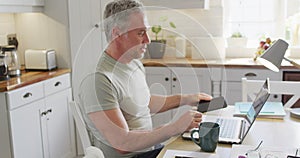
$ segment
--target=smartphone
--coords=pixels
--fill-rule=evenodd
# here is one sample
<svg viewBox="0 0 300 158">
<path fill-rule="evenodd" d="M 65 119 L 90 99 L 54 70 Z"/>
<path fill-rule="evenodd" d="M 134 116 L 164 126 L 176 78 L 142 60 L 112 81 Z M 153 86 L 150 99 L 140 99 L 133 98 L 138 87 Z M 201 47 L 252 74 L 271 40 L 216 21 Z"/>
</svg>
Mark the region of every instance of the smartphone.
<svg viewBox="0 0 300 158">
<path fill-rule="evenodd" d="M 197 111 L 202 112 L 206 112 L 219 109 L 227 107 L 227 104 L 225 98 L 222 96 L 218 97 L 216 97 L 209 101 L 201 100 L 198 105 L 197 107 Z"/>
</svg>

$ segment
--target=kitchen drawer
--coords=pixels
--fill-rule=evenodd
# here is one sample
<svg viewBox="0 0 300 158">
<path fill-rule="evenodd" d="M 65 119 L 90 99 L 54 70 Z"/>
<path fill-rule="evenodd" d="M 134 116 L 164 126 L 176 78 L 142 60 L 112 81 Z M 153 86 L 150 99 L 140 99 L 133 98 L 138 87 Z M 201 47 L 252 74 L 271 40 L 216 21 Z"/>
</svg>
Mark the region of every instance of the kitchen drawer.
<svg viewBox="0 0 300 158">
<path fill-rule="evenodd" d="M 223 76 L 223 81 L 236 81 L 241 82 L 241 78 L 246 77 L 246 78 L 252 80 L 250 79 L 257 80 L 265 80 L 268 76 L 270 79 L 271 80 L 281 80 L 281 74 L 279 73 L 273 72 L 267 69 L 241 69 L 243 68 L 237 69 L 232 68 L 228 68 L 224 70 L 225 74 Z"/>
<path fill-rule="evenodd" d="M 22 88 L 7 92 L 6 95 L 7 103 L 9 110 L 16 108 L 29 103 L 35 101 L 44 97 L 43 83 L 36 83 Z"/>
<path fill-rule="evenodd" d="M 68 74 L 70 73 L 66 74 L 50 79 L 45 81 L 44 83 L 45 95 L 47 96 L 54 93 L 58 92 L 67 88 L 70 87 L 70 74 Z"/>
</svg>

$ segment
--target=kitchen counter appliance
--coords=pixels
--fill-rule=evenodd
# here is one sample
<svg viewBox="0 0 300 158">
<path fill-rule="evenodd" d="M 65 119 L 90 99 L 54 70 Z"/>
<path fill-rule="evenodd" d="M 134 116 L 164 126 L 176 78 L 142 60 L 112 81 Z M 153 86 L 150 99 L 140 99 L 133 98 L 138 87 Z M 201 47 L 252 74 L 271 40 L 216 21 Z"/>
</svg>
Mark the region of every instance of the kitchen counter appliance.
<svg viewBox="0 0 300 158">
<path fill-rule="evenodd" d="M 34 49 L 29 49 L 25 51 L 25 69 L 30 70 L 50 70 L 55 69 L 57 68 L 56 61 L 55 50 L 51 49 L 40 49 L 42 50 Z"/>
<path fill-rule="evenodd" d="M 15 46 L 13 45 L 7 45 L 9 46 L 4 46 L 1 48 L 2 52 L 2 54 L 6 54 L 7 56 L 8 72 L 9 76 L 15 77 L 13 76 L 19 76 L 21 75 L 20 64 L 18 57 L 17 51 Z"/>
</svg>

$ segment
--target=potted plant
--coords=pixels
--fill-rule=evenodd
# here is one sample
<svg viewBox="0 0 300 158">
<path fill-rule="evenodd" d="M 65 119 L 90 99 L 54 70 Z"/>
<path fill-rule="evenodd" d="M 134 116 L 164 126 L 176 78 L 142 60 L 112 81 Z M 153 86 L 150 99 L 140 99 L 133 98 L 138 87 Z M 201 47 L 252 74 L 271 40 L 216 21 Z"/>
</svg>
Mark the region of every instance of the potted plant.
<svg viewBox="0 0 300 158">
<path fill-rule="evenodd" d="M 228 47 L 246 47 L 247 45 L 247 39 L 244 35 L 239 32 L 236 32 L 232 34 L 231 37 L 227 38 L 227 43 Z"/>
<path fill-rule="evenodd" d="M 151 58 L 155 58 L 158 59 L 163 57 L 165 52 L 166 43 L 166 39 L 164 37 L 164 32 L 163 27 L 162 25 L 166 23 L 168 22 L 168 23 L 168 27 L 169 26 L 172 28 L 176 28 L 175 24 L 173 22 L 169 21 L 169 23 L 168 21 L 168 17 L 164 16 L 163 16 L 159 18 L 159 20 L 161 23 L 162 24 L 153 25 L 151 28 L 151 30 L 154 34 L 155 35 L 155 39 L 153 40 L 151 40 L 151 42 L 148 46 L 148 48 L 149 54 Z"/>
</svg>

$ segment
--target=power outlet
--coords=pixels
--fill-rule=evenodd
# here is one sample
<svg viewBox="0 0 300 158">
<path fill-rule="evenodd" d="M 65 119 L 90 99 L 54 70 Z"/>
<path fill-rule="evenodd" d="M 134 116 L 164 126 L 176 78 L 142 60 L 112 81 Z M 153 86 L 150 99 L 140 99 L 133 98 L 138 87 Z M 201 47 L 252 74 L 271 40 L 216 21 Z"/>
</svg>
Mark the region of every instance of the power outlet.
<svg viewBox="0 0 300 158">
<path fill-rule="evenodd" d="M 15 38 L 16 38 L 16 34 L 8 34 L 7 37 L 7 43 L 9 44 L 12 39 Z"/>
</svg>

